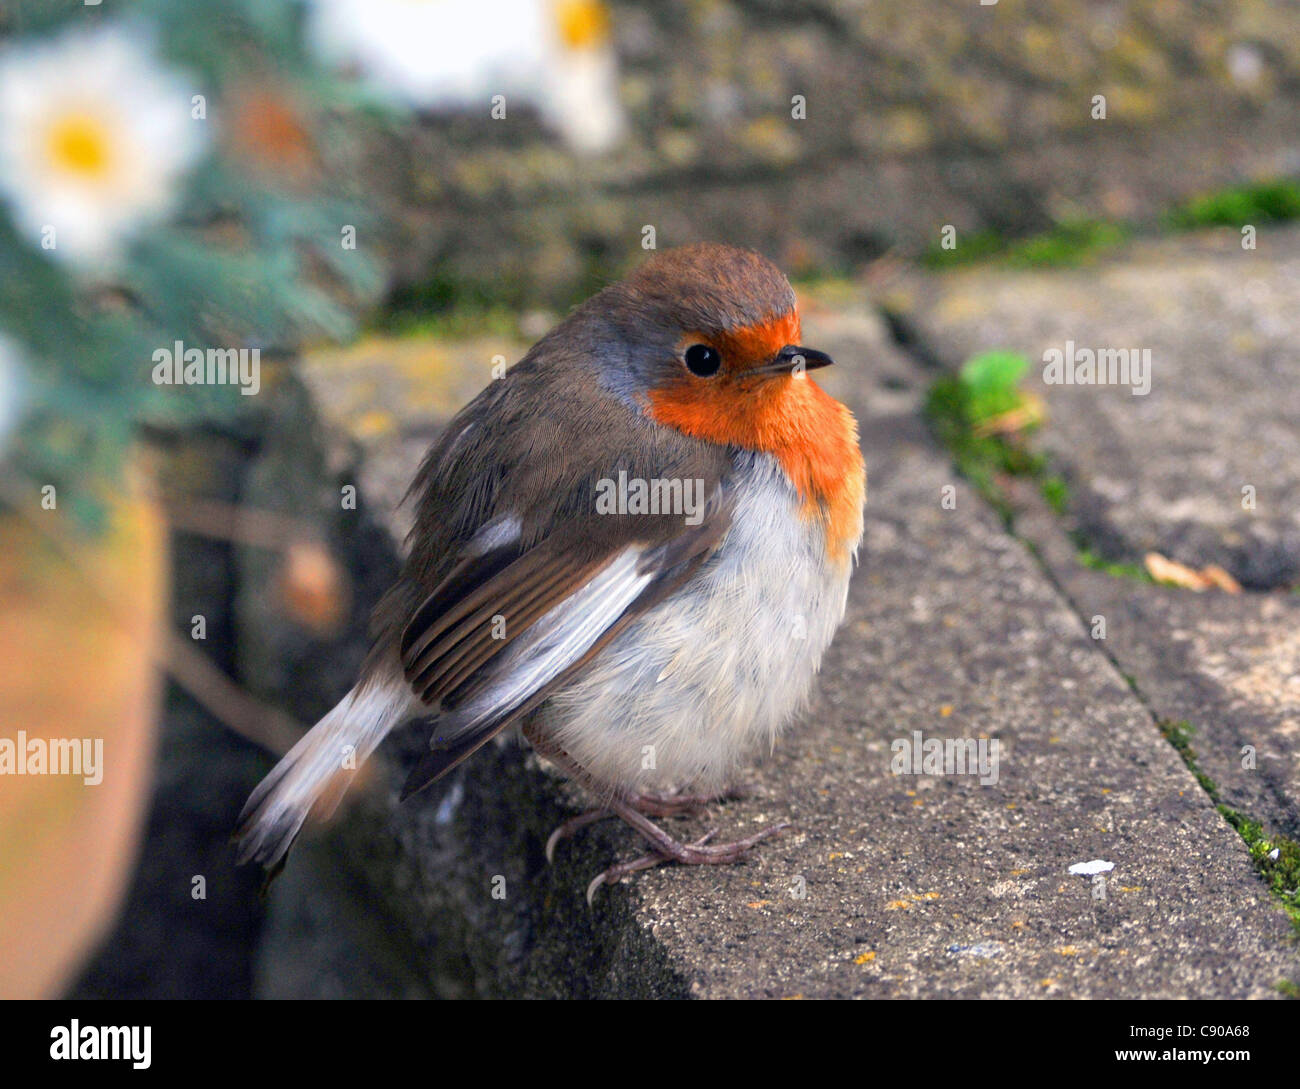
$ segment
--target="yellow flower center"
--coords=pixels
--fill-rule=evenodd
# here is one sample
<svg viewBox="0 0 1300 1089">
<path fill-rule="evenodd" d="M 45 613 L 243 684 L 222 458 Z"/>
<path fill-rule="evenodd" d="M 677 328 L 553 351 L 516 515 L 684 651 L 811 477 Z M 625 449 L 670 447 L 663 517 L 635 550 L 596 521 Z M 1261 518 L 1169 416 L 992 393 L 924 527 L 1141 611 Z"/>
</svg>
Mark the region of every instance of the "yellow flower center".
<svg viewBox="0 0 1300 1089">
<path fill-rule="evenodd" d="M 601 0 L 558 0 L 555 11 L 559 24 L 561 37 L 566 46 L 573 49 L 583 49 L 596 47 L 605 41 L 608 35 L 608 14 Z"/>
<path fill-rule="evenodd" d="M 59 117 L 49 129 L 47 143 L 50 160 L 56 168 L 88 178 L 102 177 L 109 169 L 111 157 L 109 135 L 103 122 L 97 118 L 83 113 Z"/>
</svg>

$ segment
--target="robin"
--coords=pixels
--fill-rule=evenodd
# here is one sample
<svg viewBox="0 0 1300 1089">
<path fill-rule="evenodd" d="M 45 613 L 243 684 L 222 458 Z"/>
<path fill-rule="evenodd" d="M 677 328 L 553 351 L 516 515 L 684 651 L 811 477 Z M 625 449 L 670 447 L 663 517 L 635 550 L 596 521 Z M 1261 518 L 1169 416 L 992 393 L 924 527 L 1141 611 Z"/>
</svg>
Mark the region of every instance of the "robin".
<svg viewBox="0 0 1300 1089">
<path fill-rule="evenodd" d="M 795 294 L 781 271 L 757 253 L 713 243 L 664 251 L 577 308 L 456 416 L 425 458 L 407 496 L 416 504 L 407 562 L 373 616 L 374 643 L 355 687 L 295 745 L 250 796 L 240 820 L 240 858 L 278 867 L 309 814 L 330 814 L 359 765 L 393 728 L 414 717 L 432 722 L 432 742 L 403 786 L 403 799 L 439 779 L 506 728 L 517 725 L 539 754 L 594 795 L 596 807 L 558 828 L 546 848 L 599 817 L 620 816 L 649 844 L 650 853 L 597 875 L 587 892 L 659 863 L 728 864 L 789 825 L 783 822 L 731 843 L 678 842 L 651 819 L 691 811 L 725 794 L 745 762 L 770 746 L 802 703 L 842 616 L 863 526 L 865 474 L 853 415 L 806 374 L 833 361 L 823 353 L 803 346 Z"/>
</svg>

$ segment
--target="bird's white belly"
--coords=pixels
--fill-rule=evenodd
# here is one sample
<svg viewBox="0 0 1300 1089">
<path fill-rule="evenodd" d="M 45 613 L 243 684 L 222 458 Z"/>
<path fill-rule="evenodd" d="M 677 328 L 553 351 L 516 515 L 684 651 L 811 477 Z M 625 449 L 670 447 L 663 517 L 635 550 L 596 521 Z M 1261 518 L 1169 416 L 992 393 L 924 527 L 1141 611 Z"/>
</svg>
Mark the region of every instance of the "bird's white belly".
<svg viewBox="0 0 1300 1089">
<path fill-rule="evenodd" d="M 658 792 L 679 788 L 711 792 L 728 787 L 745 761 L 773 745 L 780 729 L 807 698 L 814 674 L 844 614 L 851 562 L 828 562 L 821 528 L 801 516 L 798 497 L 774 458 L 746 454 L 732 524 L 717 554 L 681 589 L 623 632 L 573 681 L 549 699 L 537 712 L 537 723 L 598 783 L 613 791 Z"/>
</svg>

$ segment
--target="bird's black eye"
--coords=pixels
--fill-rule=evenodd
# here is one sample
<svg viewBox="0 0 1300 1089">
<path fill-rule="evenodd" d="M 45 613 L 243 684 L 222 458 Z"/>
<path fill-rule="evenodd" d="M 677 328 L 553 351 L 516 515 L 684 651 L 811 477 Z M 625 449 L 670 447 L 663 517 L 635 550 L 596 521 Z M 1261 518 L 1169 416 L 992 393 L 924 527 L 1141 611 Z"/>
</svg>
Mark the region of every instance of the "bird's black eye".
<svg viewBox="0 0 1300 1089">
<path fill-rule="evenodd" d="M 684 360 L 689 370 L 694 374 L 701 377 L 710 377 L 717 374 L 721 366 L 721 357 L 717 350 L 706 344 L 694 344 L 688 348 L 684 354 Z"/>
</svg>

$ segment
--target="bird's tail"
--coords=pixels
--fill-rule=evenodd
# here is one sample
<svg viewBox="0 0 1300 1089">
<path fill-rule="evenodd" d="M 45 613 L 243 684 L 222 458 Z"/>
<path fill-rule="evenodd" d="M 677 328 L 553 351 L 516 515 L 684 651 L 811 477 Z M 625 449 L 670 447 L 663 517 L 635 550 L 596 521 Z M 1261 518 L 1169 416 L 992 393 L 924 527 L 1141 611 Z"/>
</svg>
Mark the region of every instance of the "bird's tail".
<svg viewBox="0 0 1300 1089">
<path fill-rule="evenodd" d="M 322 819 L 332 813 L 362 762 L 370 755 L 388 733 L 409 714 L 413 695 L 396 668 L 380 668 L 358 683 L 347 695 L 295 744 L 251 794 L 240 815 L 236 837 L 239 841 L 238 862 L 256 860 L 271 869 L 281 862 L 313 808 Z"/>
</svg>

